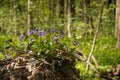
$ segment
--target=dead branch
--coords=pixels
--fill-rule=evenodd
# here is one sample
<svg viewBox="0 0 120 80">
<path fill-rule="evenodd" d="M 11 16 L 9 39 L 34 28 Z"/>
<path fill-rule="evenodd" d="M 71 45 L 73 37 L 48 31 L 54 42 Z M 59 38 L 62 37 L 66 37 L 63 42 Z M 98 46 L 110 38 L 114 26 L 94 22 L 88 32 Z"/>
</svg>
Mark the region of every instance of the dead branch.
<svg viewBox="0 0 120 80">
<path fill-rule="evenodd" d="M 78 50 L 78 53 L 73 54 L 73 55 L 75 58 L 88 64 L 91 68 L 92 69 L 96 72 L 95 73 L 99 75 L 99 77 L 105 78 L 105 79 L 109 80 L 113 80 L 112 77 L 110 77 L 106 75 L 105 75 L 98 71 L 94 65 L 87 61 L 86 56 L 85 56 L 83 52 L 82 54 L 82 52 Z"/>
<path fill-rule="evenodd" d="M 89 63 L 91 58 L 93 55 L 94 50 L 97 37 L 99 29 L 100 26 L 102 21 L 102 17 L 103 9 L 104 1 L 102 1 L 102 3 L 100 11 L 100 15 L 98 24 L 96 30 L 93 41 L 92 46 L 92 48 L 87 61 L 86 69 L 88 70 L 89 66 L 89 64 L 87 63 Z M 95 63 L 97 67 L 98 62 L 97 64 L 97 61 Z"/>
</svg>

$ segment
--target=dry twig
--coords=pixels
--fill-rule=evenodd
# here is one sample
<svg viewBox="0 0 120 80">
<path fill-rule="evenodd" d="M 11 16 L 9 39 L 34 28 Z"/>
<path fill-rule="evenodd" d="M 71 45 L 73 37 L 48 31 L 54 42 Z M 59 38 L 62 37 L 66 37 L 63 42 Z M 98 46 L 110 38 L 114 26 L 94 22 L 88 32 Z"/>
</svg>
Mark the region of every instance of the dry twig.
<svg viewBox="0 0 120 80">
<path fill-rule="evenodd" d="M 95 48 L 96 39 L 98 34 L 99 28 L 101 24 L 102 20 L 102 16 L 103 10 L 104 1 L 102 0 L 102 3 L 100 11 L 100 15 L 98 24 L 96 30 L 94 37 L 93 43 L 92 44 L 92 48 L 87 61 L 86 69 L 88 70 L 89 66 L 89 64 L 88 64 L 90 61 L 91 57 L 93 57 L 94 48 Z M 96 66 L 98 65 L 97 61 L 95 62 Z"/>
</svg>

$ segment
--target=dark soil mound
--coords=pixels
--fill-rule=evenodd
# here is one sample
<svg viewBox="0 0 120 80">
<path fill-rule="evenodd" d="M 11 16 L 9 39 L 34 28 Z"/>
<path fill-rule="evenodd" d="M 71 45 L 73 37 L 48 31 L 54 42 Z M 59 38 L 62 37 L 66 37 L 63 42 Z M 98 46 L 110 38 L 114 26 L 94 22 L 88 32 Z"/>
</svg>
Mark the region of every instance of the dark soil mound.
<svg viewBox="0 0 120 80">
<path fill-rule="evenodd" d="M 48 59 L 49 60 L 45 59 L 37 59 L 33 57 L 29 56 L 18 56 L 20 57 L 16 57 L 14 60 L 10 60 L 2 61 L 0 63 L 0 80 L 80 80 L 79 71 L 73 66 L 75 66 L 75 62 L 74 60 L 57 58 L 55 59 L 50 59 L 52 60 Z"/>
</svg>

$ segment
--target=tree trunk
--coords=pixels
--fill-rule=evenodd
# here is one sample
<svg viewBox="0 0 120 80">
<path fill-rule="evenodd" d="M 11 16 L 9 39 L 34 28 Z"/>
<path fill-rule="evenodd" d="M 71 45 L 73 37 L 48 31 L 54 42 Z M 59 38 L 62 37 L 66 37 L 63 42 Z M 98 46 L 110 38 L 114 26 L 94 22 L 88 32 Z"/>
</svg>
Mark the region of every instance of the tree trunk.
<svg viewBox="0 0 120 80">
<path fill-rule="evenodd" d="M 87 7 L 86 0 L 83 0 L 83 12 L 86 14 L 83 14 L 83 18 L 85 23 L 87 24 L 88 22 L 88 20 L 86 16 L 87 11 Z"/>
<path fill-rule="evenodd" d="M 59 0 L 56 0 L 56 15 L 59 19 L 60 7 Z"/>
<path fill-rule="evenodd" d="M 17 30 L 16 21 L 16 15 L 17 5 L 16 0 L 14 0 L 14 23 L 15 31 L 14 29 L 15 37 L 17 33 L 16 28 Z"/>
<path fill-rule="evenodd" d="M 116 32 L 115 33 L 117 37 L 117 42 L 116 47 L 120 49 L 120 0 L 117 0 L 116 3 L 117 6 L 116 11 Z"/>
<path fill-rule="evenodd" d="M 68 37 L 71 38 L 71 28 L 70 30 L 71 22 L 71 9 L 70 0 L 68 0 L 67 7 L 67 27 Z"/>
<path fill-rule="evenodd" d="M 66 25 L 67 17 L 66 19 L 67 15 L 67 0 L 64 0 L 64 23 L 65 27 Z"/>
<path fill-rule="evenodd" d="M 28 35 L 29 35 L 30 23 L 30 0 L 28 0 L 28 16 L 27 14 L 28 18 L 27 20 L 28 30 Z"/>
</svg>

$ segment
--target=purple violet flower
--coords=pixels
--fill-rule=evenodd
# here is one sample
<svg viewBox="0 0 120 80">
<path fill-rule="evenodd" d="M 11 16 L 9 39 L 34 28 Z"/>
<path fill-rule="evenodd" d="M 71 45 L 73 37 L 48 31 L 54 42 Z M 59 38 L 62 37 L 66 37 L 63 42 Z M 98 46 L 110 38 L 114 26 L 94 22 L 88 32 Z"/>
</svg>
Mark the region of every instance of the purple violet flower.
<svg viewBox="0 0 120 80">
<path fill-rule="evenodd" d="M 64 38 L 65 34 L 65 33 L 62 29 L 60 32 L 60 37 L 63 38 Z"/>
<path fill-rule="evenodd" d="M 78 46 L 79 44 L 77 40 L 74 40 L 73 44 L 74 46 Z"/>
<path fill-rule="evenodd" d="M 46 31 L 40 31 L 39 34 L 39 36 L 45 36 L 46 35 Z"/>
<path fill-rule="evenodd" d="M 38 32 L 35 30 L 30 30 L 29 35 L 36 34 Z"/>
<path fill-rule="evenodd" d="M 33 30 L 33 34 L 36 34 L 37 32 L 37 30 Z"/>
<path fill-rule="evenodd" d="M 53 38 L 56 44 L 59 44 L 58 38 L 55 36 L 53 36 Z"/>
<path fill-rule="evenodd" d="M 19 38 L 20 41 L 22 41 L 24 37 L 22 33 Z"/>
<path fill-rule="evenodd" d="M 33 30 L 30 30 L 29 33 L 29 35 L 32 35 L 33 34 Z"/>
</svg>

